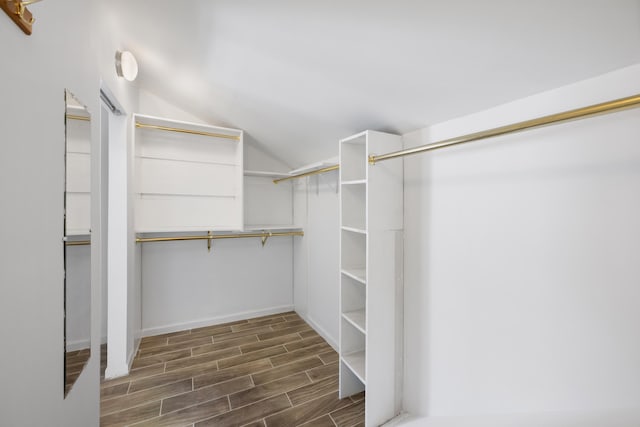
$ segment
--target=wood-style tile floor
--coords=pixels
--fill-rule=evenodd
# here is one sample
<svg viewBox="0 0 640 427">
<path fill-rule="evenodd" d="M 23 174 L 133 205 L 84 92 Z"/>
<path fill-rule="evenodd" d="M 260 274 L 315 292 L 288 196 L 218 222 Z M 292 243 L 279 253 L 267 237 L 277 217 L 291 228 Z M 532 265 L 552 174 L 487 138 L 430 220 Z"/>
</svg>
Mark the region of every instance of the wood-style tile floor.
<svg viewBox="0 0 640 427">
<path fill-rule="evenodd" d="M 343 400 L 338 399 L 338 354 L 294 312 L 290 312 L 220 325 L 143 338 L 129 376 L 103 381 L 101 388 L 101 426 L 192 426 L 197 427 L 212 426 L 291 427 L 303 425 L 307 427 L 337 426 L 342 427 L 364 426 L 364 393 Z"/>
</svg>

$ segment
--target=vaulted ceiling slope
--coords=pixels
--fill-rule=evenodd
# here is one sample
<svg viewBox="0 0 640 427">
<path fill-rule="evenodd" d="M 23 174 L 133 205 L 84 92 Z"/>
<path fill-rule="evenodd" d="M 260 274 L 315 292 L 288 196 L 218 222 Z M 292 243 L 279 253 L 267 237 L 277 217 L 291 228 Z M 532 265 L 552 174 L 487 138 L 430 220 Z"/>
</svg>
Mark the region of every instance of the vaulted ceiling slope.
<svg viewBox="0 0 640 427">
<path fill-rule="evenodd" d="M 640 62 L 640 0 L 395 0 L 391 1 L 363 0 L 110 0 L 112 18 L 127 47 L 139 57 L 141 87 L 210 123 L 238 127 L 293 168 L 337 154 L 337 139 L 368 128 L 402 133 Z"/>
</svg>

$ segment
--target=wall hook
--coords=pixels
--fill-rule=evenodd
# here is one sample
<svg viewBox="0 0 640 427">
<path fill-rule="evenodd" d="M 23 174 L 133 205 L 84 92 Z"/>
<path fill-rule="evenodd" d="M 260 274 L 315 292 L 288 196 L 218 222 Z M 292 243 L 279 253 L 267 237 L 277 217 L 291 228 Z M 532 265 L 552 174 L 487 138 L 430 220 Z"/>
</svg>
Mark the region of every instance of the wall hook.
<svg viewBox="0 0 640 427">
<path fill-rule="evenodd" d="M 208 231 L 207 234 L 208 237 L 207 242 L 207 248 L 209 253 L 211 252 L 212 242 L 212 238 L 213 236 L 211 231 Z"/>
<path fill-rule="evenodd" d="M 35 19 L 30 11 L 25 7 L 43 0 L 29 0 L 25 1 L 15 0 L 0 0 L 0 6 L 14 22 L 22 29 L 25 34 L 30 35 L 32 34 L 32 26 L 35 21 Z"/>
</svg>

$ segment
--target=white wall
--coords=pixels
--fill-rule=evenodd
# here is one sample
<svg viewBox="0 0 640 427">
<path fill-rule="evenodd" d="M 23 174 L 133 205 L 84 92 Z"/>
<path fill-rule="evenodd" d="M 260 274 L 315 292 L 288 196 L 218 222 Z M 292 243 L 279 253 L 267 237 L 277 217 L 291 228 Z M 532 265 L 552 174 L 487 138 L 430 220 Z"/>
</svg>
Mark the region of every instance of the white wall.
<svg viewBox="0 0 640 427">
<path fill-rule="evenodd" d="M 626 408 L 640 412 L 640 286 L 640 143 L 640 110 L 636 109 L 511 135 L 405 158 L 405 409 L 417 415 L 436 417 L 469 416 L 478 422 L 476 415 L 604 411 Z M 638 65 L 405 135 L 405 145 L 409 147 L 573 108 L 640 93 L 640 65 Z M 523 425 L 510 422 L 501 425 Z"/>
<path fill-rule="evenodd" d="M 294 187 L 294 222 L 303 227 L 305 234 L 304 238 L 294 242 L 294 292 L 295 310 L 304 318 L 336 349 L 338 348 L 339 322 L 339 222 L 338 214 L 339 198 L 336 190 L 338 173 L 334 171 L 297 180 Z M 336 152 L 339 146 L 336 140 Z"/>
<path fill-rule="evenodd" d="M 23 34 L 4 13 L 0 14 L 0 37 L 3 41 L 5 58 L 0 81 L 0 126 L 2 130 L 3 154 L 0 158 L 0 192 L 3 208 L 0 230 L 1 249 L 0 270 L 3 296 L 0 300 L 1 339 L 4 347 L 0 355 L 0 425 L 43 426 L 98 426 L 99 402 L 99 373 L 101 246 L 101 211 L 99 187 L 100 164 L 98 155 L 92 158 L 92 223 L 93 236 L 91 321 L 92 357 L 67 398 L 63 399 L 63 271 L 62 256 L 64 165 L 64 91 L 67 87 L 86 105 L 94 116 L 98 115 L 99 69 L 106 75 L 113 72 L 113 49 L 101 50 L 96 37 L 98 17 L 94 1 L 61 0 L 54 2 L 44 2 L 30 7 L 36 18 L 33 35 L 29 37 Z M 99 153 L 99 119 L 92 122 L 92 153 Z M 109 35 L 101 38 L 106 46 Z"/>
<path fill-rule="evenodd" d="M 292 237 L 272 237 L 263 248 L 259 238 L 220 240 L 213 241 L 211 253 L 207 253 L 206 241 L 167 242 L 142 244 L 143 312 L 143 335 L 153 335 L 170 331 L 181 330 L 267 314 L 292 310 Z"/>
</svg>

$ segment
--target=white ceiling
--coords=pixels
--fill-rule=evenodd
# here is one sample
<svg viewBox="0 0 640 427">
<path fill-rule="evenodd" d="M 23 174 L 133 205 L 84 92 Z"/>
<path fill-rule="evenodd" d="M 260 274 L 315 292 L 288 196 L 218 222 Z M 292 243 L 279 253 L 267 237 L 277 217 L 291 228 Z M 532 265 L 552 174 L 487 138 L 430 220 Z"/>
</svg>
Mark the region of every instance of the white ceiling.
<svg viewBox="0 0 640 427">
<path fill-rule="evenodd" d="M 115 0 L 110 2 L 126 45 L 139 58 L 141 87 L 210 123 L 243 128 L 250 140 L 258 143 L 293 168 L 337 155 L 337 140 L 367 128 L 402 133 L 626 66 L 640 61 L 640 0 L 448 0 L 387 0 Z"/>
</svg>

